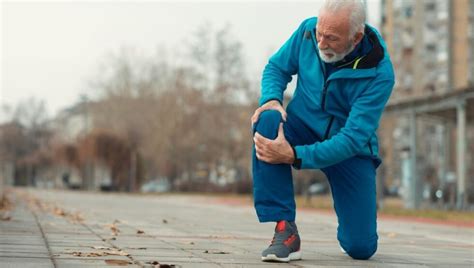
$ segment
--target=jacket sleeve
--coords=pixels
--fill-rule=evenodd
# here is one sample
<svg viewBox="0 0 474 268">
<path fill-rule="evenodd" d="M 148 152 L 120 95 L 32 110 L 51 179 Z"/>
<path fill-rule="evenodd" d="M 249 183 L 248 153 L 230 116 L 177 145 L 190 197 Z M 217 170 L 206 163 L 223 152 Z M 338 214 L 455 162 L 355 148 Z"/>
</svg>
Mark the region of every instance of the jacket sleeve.
<svg viewBox="0 0 474 268">
<path fill-rule="evenodd" d="M 277 100 L 283 103 L 283 93 L 286 88 L 288 83 L 292 81 L 292 76 L 298 72 L 298 61 L 300 48 L 304 33 L 306 22 L 310 19 L 306 19 L 277 52 L 271 57 L 264 69 L 261 82 L 261 97 L 259 101 L 259 105 L 262 105 L 270 100 Z"/>
<path fill-rule="evenodd" d="M 352 107 L 345 125 L 338 133 L 327 140 L 310 145 L 296 146 L 295 149 L 299 158 L 301 158 L 301 168 L 305 168 L 318 169 L 333 165 L 355 155 L 360 152 L 367 143 L 378 127 L 382 113 L 392 91 L 394 83 L 394 78 L 387 78 L 375 79 L 373 83 L 356 98 L 352 105 Z"/>
</svg>

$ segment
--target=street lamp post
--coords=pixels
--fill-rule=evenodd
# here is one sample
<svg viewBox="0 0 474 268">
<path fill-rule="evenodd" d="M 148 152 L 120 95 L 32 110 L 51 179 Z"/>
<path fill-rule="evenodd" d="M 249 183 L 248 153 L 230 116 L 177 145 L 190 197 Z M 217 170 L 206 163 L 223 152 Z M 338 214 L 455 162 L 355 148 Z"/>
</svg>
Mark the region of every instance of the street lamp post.
<svg viewBox="0 0 474 268">
<path fill-rule="evenodd" d="M 92 187 L 91 165 L 90 160 L 88 155 L 86 155 L 84 161 L 84 176 L 82 185 L 84 190 L 90 190 Z M 83 136 L 86 137 L 89 131 L 88 99 L 87 94 L 82 94 L 84 95 L 81 95 L 82 108 L 83 116 Z"/>
</svg>

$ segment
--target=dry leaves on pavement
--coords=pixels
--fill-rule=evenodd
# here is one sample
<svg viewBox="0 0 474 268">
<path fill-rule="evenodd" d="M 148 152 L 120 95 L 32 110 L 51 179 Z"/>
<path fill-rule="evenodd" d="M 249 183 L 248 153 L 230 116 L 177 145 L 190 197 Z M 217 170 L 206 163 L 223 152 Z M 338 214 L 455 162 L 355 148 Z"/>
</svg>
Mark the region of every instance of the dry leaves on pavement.
<svg viewBox="0 0 474 268">
<path fill-rule="evenodd" d="M 397 234 L 393 232 L 391 232 L 386 235 L 390 238 L 393 238 L 397 236 Z"/>
<path fill-rule="evenodd" d="M 5 193 L 0 200 L 0 220 L 3 221 L 10 221 L 11 219 L 10 211 L 12 210 L 13 206 L 12 202 L 10 200 Z"/>
<path fill-rule="evenodd" d="M 92 248 L 102 249 L 104 250 L 99 251 L 86 252 L 78 251 L 67 251 L 63 253 L 68 254 L 70 254 L 77 257 L 96 257 L 113 255 L 118 256 L 129 256 L 130 254 L 119 249 L 110 248 L 106 247 L 94 247 Z"/>
<path fill-rule="evenodd" d="M 172 264 L 161 264 L 157 261 L 148 261 L 150 262 L 146 262 L 146 264 L 150 264 L 154 266 L 152 267 L 159 268 L 173 268 L 177 267 L 176 265 Z"/>
<path fill-rule="evenodd" d="M 121 266 L 127 266 L 133 263 L 131 262 L 126 260 L 110 259 L 108 260 L 104 260 L 106 264 L 110 265 Z"/>
<path fill-rule="evenodd" d="M 65 216 L 67 215 L 65 211 L 63 209 L 56 207 L 53 210 L 53 214 L 57 215 L 58 216 Z"/>
<path fill-rule="evenodd" d="M 4 212 L 2 216 L 1 214 L 0 220 L 3 221 L 10 221 L 12 219 L 9 213 L 10 212 L 5 212 L 5 214 Z"/>
<path fill-rule="evenodd" d="M 13 205 L 9 198 L 8 198 L 6 194 L 3 194 L 2 198 L 0 200 L 0 211 L 7 210 L 11 210 L 11 209 Z"/>
<path fill-rule="evenodd" d="M 104 246 L 92 246 L 91 248 L 99 250 L 112 250 L 112 248 Z"/>
<path fill-rule="evenodd" d="M 205 250 L 204 253 L 209 254 L 230 254 L 230 252 L 221 251 Z"/>
<path fill-rule="evenodd" d="M 144 247 L 125 247 L 125 249 L 140 250 L 145 250 L 148 248 Z"/>
<path fill-rule="evenodd" d="M 111 224 L 106 225 L 106 227 L 111 228 L 109 229 L 113 232 L 112 233 L 111 235 L 116 236 L 120 233 L 120 231 L 117 226 L 116 223 L 117 225 L 118 221 L 115 221 Z"/>
<path fill-rule="evenodd" d="M 34 211 L 40 211 L 47 212 L 59 217 L 63 217 L 71 223 L 76 224 L 81 223 L 85 220 L 79 212 L 69 212 L 64 209 L 50 203 L 47 203 L 39 199 L 28 193 L 21 193 L 21 195 L 27 202 L 30 208 Z"/>
</svg>

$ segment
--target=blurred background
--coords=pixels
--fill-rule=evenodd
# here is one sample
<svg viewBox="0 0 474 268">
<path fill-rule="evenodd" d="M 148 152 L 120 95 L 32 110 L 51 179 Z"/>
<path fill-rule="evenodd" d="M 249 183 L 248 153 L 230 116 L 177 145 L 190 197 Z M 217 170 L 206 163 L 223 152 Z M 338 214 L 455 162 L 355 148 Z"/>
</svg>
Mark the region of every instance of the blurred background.
<svg viewBox="0 0 474 268">
<path fill-rule="evenodd" d="M 222 2 L 100 1 L 63 1 L 41 2 L 2 1 L 1 6 L 1 32 L 0 191 L 8 186 L 21 186 L 98 191 L 160 192 L 208 192 L 249 194 L 252 190 L 250 117 L 256 108 L 260 92 L 261 73 L 267 61 L 305 18 L 317 15 L 321 1 L 285 2 L 259 1 Z M 379 136 L 384 163 L 378 171 L 378 204 L 380 208 L 392 204 L 409 209 L 474 210 L 474 0 L 367 0 L 368 22 L 381 32 L 386 41 L 396 72 L 395 88 L 380 125 Z M 299 171 L 294 173 L 295 192 L 310 205 L 313 196 L 329 197 L 330 192 L 324 175 L 317 171 Z M 292 97 L 295 84 L 290 84 L 286 92 L 287 101 Z"/>
</svg>

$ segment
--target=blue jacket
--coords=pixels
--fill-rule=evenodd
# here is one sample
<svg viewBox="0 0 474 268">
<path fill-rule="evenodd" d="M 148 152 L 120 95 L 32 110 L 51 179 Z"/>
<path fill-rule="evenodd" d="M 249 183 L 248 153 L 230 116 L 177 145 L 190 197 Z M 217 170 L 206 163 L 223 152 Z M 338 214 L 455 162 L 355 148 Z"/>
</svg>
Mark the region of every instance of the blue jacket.
<svg viewBox="0 0 474 268">
<path fill-rule="evenodd" d="M 378 142 L 376 133 L 382 113 L 394 86 L 394 72 L 385 44 L 380 35 L 374 28 L 366 26 L 365 35 L 373 45 L 369 53 L 352 61 L 339 66 L 337 70 L 326 77 L 325 63 L 320 59 L 315 34 L 317 18 L 313 17 L 304 21 L 288 40 L 270 59 L 263 72 L 262 83 L 262 94 L 260 100 L 260 106 L 273 98 L 283 102 L 283 93 L 291 79 L 293 75 L 297 74 L 298 78 L 295 92 L 287 107 L 288 115 L 297 117 L 320 138 L 315 144 L 294 146 L 298 160 L 297 168 L 305 168 L 318 169 L 330 166 L 349 158 L 358 155 L 371 157 L 375 160 L 377 167 L 380 162 L 378 151 Z"/>
</svg>

